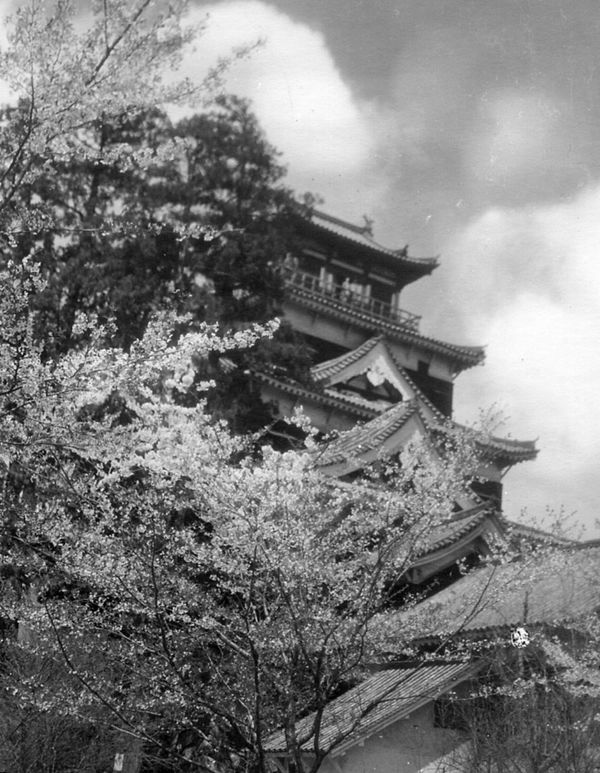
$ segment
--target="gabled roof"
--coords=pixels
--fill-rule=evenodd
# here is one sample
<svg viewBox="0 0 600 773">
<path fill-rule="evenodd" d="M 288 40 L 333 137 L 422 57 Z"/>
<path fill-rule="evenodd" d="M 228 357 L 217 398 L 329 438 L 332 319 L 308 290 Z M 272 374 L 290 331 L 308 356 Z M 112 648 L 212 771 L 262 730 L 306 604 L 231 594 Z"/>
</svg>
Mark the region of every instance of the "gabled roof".
<svg viewBox="0 0 600 773">
<path fill-rule="evenodd" d="M 371 252 L 375 252 L 387 258 L 392 258 L 400 266 L 404 266 L 416 271 L 421 275 L 430 274 L 439 264 L 438 257 L 419 258 L 409 257 L 407 248 L 391 249 L 383 246 L 376 242 L 372 233 L 372 226 L 366 223 L 361 226 L 357 225 L 317 210 L 312 210 L 306 215 L 305 219 L 318 229 L 355 244 Z"/>
<path fill-rule="evenodd" d="M 385 670 L 375 674 L 330 703 L 324 710 L 319 737 L 319 747 L 324 750 L 331 750 L 330 756 L 335 757 L 368 737 L 410 714 L 472 676 L 477 672 L 478 666 L 457 662 L 438 665 L 422 665 L 415 668 Z M 304 752 L 310 753 L 313 747 L 315 714 L 311 714 L 297 723 L 297 737 Z M 277 754 L 286 752 L 285 735 L 279 730 L 267 739 L 264 746 L 266 753 Z"/>
<path fill-rule="evenodd" d="M 368 339 L 360 346 L 337 357 L 315 365 L 311 370 L 315 382 L 330 386 L 338 385 L 370 369 L 376 369 L 399 390 L 405 400 L 416 399 L 424 419 L 428 421 L 445 422 L 446 418 L 417 386 L 397 360 L 387 345 L 383 334 Z"/>
<path fill-rule="evenodd" d="M 400 392 L 405 400 L 414 400 L 424 421 L 432 430 L 447 431 L 448 420 L 413 381 L 405 370 L 398 362 L 386 344 L 384 336 L 380 335 L 370 338 L 355 349 L 314 366 L 311 371 L 315 381 L 329 387 L 340 384 L 372 368 L 379 369 L 382 373 Z M 476 432 L 460 425 L 452 423 L 459 429 L 473 434 L 478 445 L 484 452 L 487 459 L 503 460 L 511 464 L 535 458 L 538 452 L 535 446 L 535 441 L 521 441 L 510 438 L 502 438 Z M 388 415 L 391 422 L 396 418 L 388 411 L 381 415 Z M 387 419 L 381 419 L 380 424 Z"/>
<path fill-rule="evenodd" d="M 483 634 L 520 625 L 536 624 L 559 625 L 600 610 L 600 540 L 553 551 L 551 555 L 546 551 L 502 565 L 490 565 L 479 568 L 417 605 L 409 612 L 398 612 L 391 624 L 405 625 L 409 619 L 418 620 L 419 640 L 437 639 L 451 634 L 459 628 L 462 633 Z"/>
<path fill-rule="evenodd" d="M 345 380 L 344 371 L 352 365 L 362 360 L 377 346 L 384 340 L 384 336 L 378 335 L 368 339 L 356 349 L 347 351 L 336 357 L 317 364 L 311 368 L 311 372 L 315 381 L 327 385 L 338 383 L 343 380 Z"/>
<path fill-rule="evenodd" d="M 341 434 L 339 438 L 320 448 L 315 458 L 315 463 L 324 473 L 336 476 L 344 475 L 361 468 L 375 461 L 383 455 L 393 453 L 403 447 L 414 434 L 418 433 L 425 437 L 427 433 L 415 400 L 398 403 L 384 413 L 367 422 Z"/>
</svg>

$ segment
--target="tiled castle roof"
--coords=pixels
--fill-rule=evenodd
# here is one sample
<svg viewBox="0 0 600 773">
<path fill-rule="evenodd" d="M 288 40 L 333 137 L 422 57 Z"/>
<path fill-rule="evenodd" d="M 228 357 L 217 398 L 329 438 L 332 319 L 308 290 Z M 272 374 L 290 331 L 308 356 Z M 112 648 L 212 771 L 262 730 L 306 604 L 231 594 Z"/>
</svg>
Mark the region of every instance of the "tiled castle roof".
<svg viewBox="0 0 600 773">
<path fill-rule="evenodd" d="M 329 383 L 348 366 L 360 360 L 374 348 L 379 343 L 384 340 L 384 335 L 378 335 L 368 339 L 358 347 L 353 350 L 347 351 L 336 357 L 317 364 L 312 367 L 311 371 L 314 379 L 319 382 Z"/>
<path fill-rule="evenodd" d="M 463 511 L 450 520 L 445 523 L 432 528 L 428 534 L 427 541 L 427 545 L 420 555 L 420 557 L 427 555 L 455 543 L 472 532 L 482 525 L 485 520 L 490 516 L 488 504 L 482 503 L 468 510 Z"/>
<path fill-rule="evenodd" d="M 340 438 L 329 443 L 318 451 L 316 455 L 316 463 L 318 467 L 323 468 L 346 463 L 349 468 L 357 468 L 363 465 L 357 463 L 358 459 L 366 455 L 380 452 L 384 450 L 385 443 L 397 432 L 405 426 L 412 417 L 417 417 L 422 425 L 416 401 L 407 401 L 396 404 L 382 414 L 367 422 L 343 433 Z"/>
<path fill-rule="evenodd" d="M 319 454 L 319 466 L 326 467 L 352 460 L 350 466 L 355 469 L 361 465 L 356 463 L 364 456 L 372 457 L 374 451 L 378 449 L 416 412 L 423 424 L 435 431 L 448 432 L 448 421 L 411 379 L 404 369 L 397 363 L 392 353 L 388 352 L 399 372 L 410 388 L 413 398 L 387 408 L 379 403 L 362 398 L 358 395 L 348 394 L 327 385 L 335 383 L 335 377 L 350 365 L 358 362 L 384 340 L 383 335 L 369 339 L 356 349 L 312 367 L 312 375 L 316 382 L 326 386 L 320 389 L 314 389 L 267 374 L 258 372 L 253 375 L 256 380 L 303 400 L 337 409 L 366 422 L 344 433 L 340 439 L 329 444 L 326 450 Z M 480 434 L 475 440 L 489 458 L 504 459 L 511 464 L 534 458 L 537 454 L 534 441 L 523 441 Z M 453 425 L 467 432 L 474 432 L 458 425 Z"/>
<path fill-rule="evenodd" d="M 483 347 L 473 346 L 462 346 L 438 340 L 421 334 L 417 331 L 402 323 L 389 319 L 378 318 L 359 308 L 348 305 L 334 298 L 314 293 L 301 287 L 290 284 L 287 289 L 289 296 L 294 298 L 300 305 L 313 311 L 325 311 L 328 316 L 347 322 L 354 323 L 366 330 L 385 334 L 394 340 L 404 343 L 419 345 L 423 350 L 440 353 L 453 360 L 462 370 L 482 363 L 485 357 L 485 351 Z"/>
<path fill-rule="evenodd" d="M 479 447 L 483 450 L 488 458 L 505 459 L 511 463 L 533 459 L 537 454 L 534 441 L 522 441 L 509 438 L 502 438 L 474 431 L 452 422 L 454 427 L 471 434 Z M 315 381 L 328 385 L 336 384 L 335 379 L 347 368 L 365 358 L 378 346 L 385 345 L 385 338 L 381 335 L 370 338 L 357 348 L 312 367 L 312 374 Z M 388 355 L 397 369 L 400 376 L 408 385 L 423 419 L 432 430 L 444 432 L 448 430 L 448 420 L 434 405 L 410 377 L 406 371 L 397 361 L 392 352 L 386 349 Z M 396 414 L 390 414 L 389 409 L 368 424 L 375 422 L 374 428 L 379 432 L 382 425 L 389 421 L 393 424 L 396 420 Z M 363 443 L 363 434 L 371 435 L 370 427 L 365 424 L 364 433 L 356 433 L 356 443 Z M 349 444 L 353 444 L 353 436 L 349 436 Z M 360 453 L 355 444 L 354 453 Z"/>
<path fill-rule="evenodd" d="M 377 415 L 380 411 L 370 405 L 367 400 L 361 400 L 345 394 L 331 390 L 317 391 L 288 380 L 279 379 L 263 372 L 255 371 L 252 375 L 255 380 L 302 399 L 308 402 L 312 402 L 340 410 L 353 416 L 360 420 L 370 419 Z"/>
<path fill-rule="evenodd" d="M 346 368 L 359 361 L 371 352 L 380 344 L 385 345 L 385 338 L 382 334 L 368 339 L 361 345 L 355 349 L 345 353 L 315 366 L 310 370 L 315 381 L 327 384 L 334 384 L 336 376 L 340 375 Z M 387 353 L 402 377 L 407 383 L 416 399 L 430 411 L 439 422 L 444 423 L 447 419 L 414 382 L 397 360 L 393 353 L 386 347 Z"/>
<path fill-rule="evenodd" d="M 406 248 L 398 249 L 390 249 L 379 244 L 373 238 L 371 226 L 367 225 L 359 226 L 343 220 L 318 210 L 312 210 L 306 218 L 310 223 L 325 231 L 352 242 L 364 248 L 395 259 L 398 263 L 419 270 L 424 274 L 429 273 L 439 265 L 438 257 L 420 258 L 409 257 Z"/>
<path fill-rule="evenodd" d="M 453 584 L 417 605 L 411 612 L 399 612 L 392 623 L 401 626 L 407 622 L 408 617 L 419 616 L 420 640 L 435 639 L 452 633 L 445 621 L 452 621 L 452 627 L 466 633 L 484 633 L 496 629 L 506 629 L 518 625 L 559 625 L 600 610 L 600 540 L 553 551 L 551 560 L 545 550 L 536 556 L 504 564 L 484 566 L 459 579 Z"/>
</svg>

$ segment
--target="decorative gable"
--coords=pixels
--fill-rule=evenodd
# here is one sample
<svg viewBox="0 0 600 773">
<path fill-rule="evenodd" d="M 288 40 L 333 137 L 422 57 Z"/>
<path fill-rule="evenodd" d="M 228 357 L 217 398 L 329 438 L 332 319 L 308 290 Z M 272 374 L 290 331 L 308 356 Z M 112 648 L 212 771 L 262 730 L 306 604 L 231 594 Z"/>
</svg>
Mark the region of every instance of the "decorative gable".
<svg viewBox="0 0 600 773">
<path fill-rule="evenodd" d="M 383 410 L 398 402 L 415 401 L 424 420 L 428 422 L 440 421 L 444 418 L 413 382 L 397 361 L 387 345 L 383 336 L 370 338 L 358 348 L 313 367 L 312 372 L 313 378 L 330 392 L 334 390 L 342 394 L 355 393 L 376 403 L 382 400 L 381 409 Z"/>
</svg>

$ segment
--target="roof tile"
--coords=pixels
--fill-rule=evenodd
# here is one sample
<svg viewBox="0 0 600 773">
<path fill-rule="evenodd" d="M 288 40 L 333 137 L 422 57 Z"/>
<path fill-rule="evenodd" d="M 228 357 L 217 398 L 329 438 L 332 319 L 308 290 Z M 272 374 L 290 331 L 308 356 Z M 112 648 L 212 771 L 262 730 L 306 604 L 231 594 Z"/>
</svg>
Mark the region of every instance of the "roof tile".
<svg viewBox="0 0 600 773">
<path fill-rule="evenodd" d="M 317 466 L 324 467 L 343 462 L 348 459 L 355 459 L 383 446 L 384 442 L 405 424 L 419 410 L 416 401 L 399 402 L 383 413 L 367 422 L 341 434 L 339 438 L 327 444 L 325 448 L 321 447 L 318 452 Z"/>
<path fill-rule="evenodd" d="M 466 535 L 482 523 L 489 516 L 487 504 L 481 504 L 467 511 L 463 511 L 455 516 L 452 520 L 431 529 L 428 535 L 427 546 L 420 555 L 426 555 L 454 543 L 455 542 Z"/>
<path fill-rule="evenodd" d="M 408 669 L 392 669 L 378 672 L 330 703 L 323 714 L 319 737 L 320 748 L 339 752 L 357 741 L 410 714 L 424 704 L 434 699 L 471 675 L 477 670 L 472 664 L 458 663 L 448 663 L 440 665 L 424 665 Z M 302 743 L 301 748 L 309 753 L 313 746 L 314 723 L 315 713 L 297 722 L 297 737 Z M 286 751 L 284 732 L 278 731 L 265 741 L 265 751 L 273 753 Z"/>
<path fill-rule="evenodd" d="M 476 346 L 460 346 L 422 335 L 405 324 L 391 320 L 386 320 L 374 317 L 367 312 L 352 307 L 325 295 L 316 295 L 310 291 L 291 284 L 287 288 L 289 296 L 293 298 L 303 306 L 317 312 L 326 310 L 327 315 L 354 323 L 363 328 L 384 333 L 400 341 L 419 345 L 428 351 L 439 352 L 447 357 L 451 357 L 464 369 L 481 363 L 485 357 L 484 348 Z"/>
<path fill-rule="evenodd" d="M 597 542 L 581 543 L 575 548 L 564 548 L 553 552 L 550 558 L 546 550 L 536 556 L 497 566 L 490 565 L 477 569 L 418 605 L 410 612 L 397 612 L 396 620 L 398 625 L 406 623 L 408 617 L 421 620 L 419 639 L 437 638 L 452 633 L 460 622 L 461 632 L 483 632 L 490 629 L 505 628 L 521 624 L 557 624 L 567 622 L 600 609 L 600 546 Z"/>
<path fill-rule="evenodd" d="M 392 249 L 382 246 L 374 240 L 369 226 L 359 226 L 314 209 L 308 218 L 311 223 L 325 230 L 349 240 L 361 246 L 396 259 L 398 263 L 431 271 L 439 265 L 438 257 L 420 258 L 409 257 L 405 249 Z"/>
</svg>

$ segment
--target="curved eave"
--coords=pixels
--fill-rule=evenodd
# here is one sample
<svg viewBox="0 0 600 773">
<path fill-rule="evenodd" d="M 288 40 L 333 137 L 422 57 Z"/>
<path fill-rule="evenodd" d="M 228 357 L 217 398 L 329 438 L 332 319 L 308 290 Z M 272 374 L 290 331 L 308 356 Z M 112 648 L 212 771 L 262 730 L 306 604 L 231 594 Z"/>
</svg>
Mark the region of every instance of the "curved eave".
<svg viewBox="0 0 600 773">
<path fill-rule="evenodd" d="M 417 586 L 471 553 L 474 549 L 478 552 L 485 551 L 485 545 L 489 546 L 490 535 L 500 538 L 502 533 L 497 523 L 485 505 L 477 505 L 466 519 L 466 523 L 454 532 L 439 540 L 430 546 L 417 557 L 411 564 L 405 575 L 408 582 Z"/>
<path fill-rule="evenodd" d="M 452 425 L 472 438 L 486 460 L 495 462 L 499 467 L 506 467 L 524 461 L 529 461 L 535 459 L 540 451 L 536 447 L 536 441 L 522 441 L 514 439 L 491 436 L 453 421 Z M 437 424 L 430 424 L 431 430 L 443 433 L 447 431 L 447 427 L 441 422 Z"/>
<path fill-rule="evenodd" d="M 485 351 L 483 347 L 464 347 L 448 343 L 424 336 L 399 323 L 378 318 L 359 310 L 347 307 L 333 299 L 322 297 L 316 298 L 308 291 L 289 285 L 286 289 L 289 296 L 311 311 L 321 312 L 330 317 L 338 319 L 347 323 L 353 323 L 362 329 L 387 335 L 392 339 L 400 342 L 419 346 L 426 351 L 441 354 L 454 363 L 454 369 L 457 373 L 480 364 L 485 360 Z"/>
<path fill-rule="evenodd" d="M 491 438 L 490 440 L 477 441 L 477 445 L 481 448 L 483 454 L 486 458 L 494 461 L 503 467 L 512 465 L 520 462 L 534 460 L 537 456 L 540 450 L 535 447 L 535 441 L 515 441 L 508 439 Z"/>
<path fill-rule="evenodd" d="M 463 513 L 461 518 L 456 520 L 456 530 L 428 546 L 414 561 L 413 566 L 418 566 L 422 563 L 428 563 L 432 560 L 435 560 L 446 548 L 457 545 L 459 541 L 463 544 L 466 544 L 483 532 L 482 528 L 490 515 L 487 504 L 480 504 L 473 508 L 471 512 Z M 451 521 L 449 525 L 453 525 Z"/>
<path fill-rule="evenodd" d="M 313 391 L 299 385 L 277 379 L 267 374 L 259 372 L 253 372 L 252 377 L 261 383 L 266 384 L 282 392 L 311 402 L 340 410 L 345 412 L 359 419 L 368 421 L 379 415 L 380 411 L 363 407 L 350 400 L 345 399 L 342 395 L 336 396 L 326 393 Z"/>
<path fill-rule="evenodd" d="M 551 533 L 538 528 L 519 523 L 503 516 L 502 521 L 509 538 L 514 538 L 539 542 L 555 545 L 575 547 L 578 545 L 576 540 Z"/>
<path fill-rule="evenodd" d="M 439 265 L 438 257 L 414 258 L 404 254 L 402 250 L 391 249 L 377 243 L 372 237 L 368 228 L 357 226 L 319 211 L 313 211 L 313 213 L 303 217 L 303 222 L 309 227 L 314 229 L 320 234 L 325 235 L 332 241 L 339 241 L 345 246 L 350 245 L 356 249 L 365 250 L 372 256 L 377 256 L 380 262 L 396 271 L 401 270 L 411 276 L 410 281 L 414 281 L 419 278 L 431 274 Z"/>
</svg>

